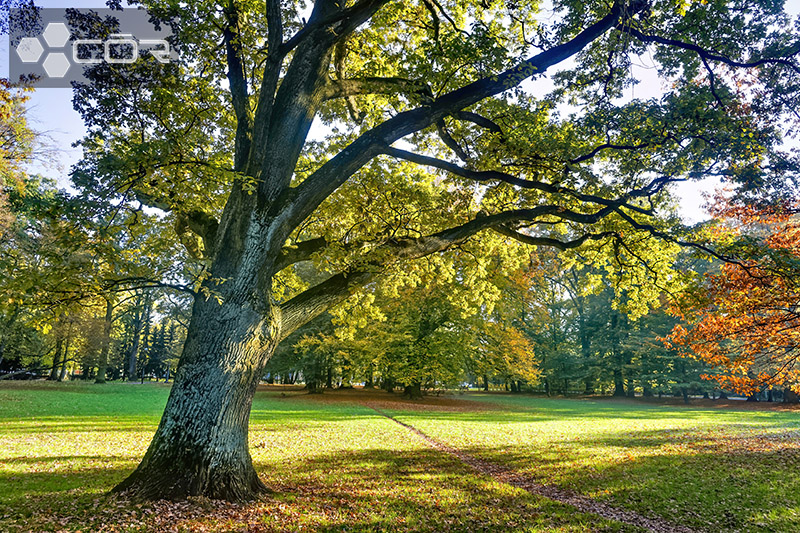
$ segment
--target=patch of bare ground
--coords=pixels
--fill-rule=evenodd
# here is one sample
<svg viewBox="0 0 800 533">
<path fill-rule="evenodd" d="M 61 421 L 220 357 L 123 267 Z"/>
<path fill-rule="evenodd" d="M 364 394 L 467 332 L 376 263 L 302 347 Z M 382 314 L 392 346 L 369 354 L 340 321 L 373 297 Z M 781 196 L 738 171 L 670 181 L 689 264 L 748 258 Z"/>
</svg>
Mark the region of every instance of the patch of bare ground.
<svg viewBox="0 0 800 533">
<path fill-rule="evenodd" d="M 352 388 L 327 389 L 321 394 L 298 393 L 297 390 L 289 390 L 285 391 L 287 398 L 291 394 L 294 400 L 300 399 L 312 402 L 325 403 L 351 403 L 356 404 L 367 402 L 373 405 L 387 409 L 396 409 L 416 411 L 437 411 L 470 412 L 508 409 L 501 405 L 489 402 L 477 402 L 468 400 L 458 393 L 435 395 L 425 395 L 422 399 L 412 400 L 405 397 L 400 393 L 390 393 L 377 389 Z M 268 390 L 276 393 L 278 389 L 263 389 L 260 386 L 259 390 Z"/>
</svg>

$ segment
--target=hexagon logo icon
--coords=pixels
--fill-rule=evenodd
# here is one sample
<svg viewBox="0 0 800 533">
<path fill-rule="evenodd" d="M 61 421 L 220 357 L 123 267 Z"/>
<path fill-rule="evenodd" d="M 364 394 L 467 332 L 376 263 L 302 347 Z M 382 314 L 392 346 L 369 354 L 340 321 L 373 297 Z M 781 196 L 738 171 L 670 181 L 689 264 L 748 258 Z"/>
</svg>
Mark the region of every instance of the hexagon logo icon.
<svg viewBox="0 0 800 533">
<path fill-rule="evenodd" d="M 20 42 L 16 48 L 16 51 L 22 62 L 27 63 L 34 63 L 39 60 L 44 50 L 38 38 L 34 37 L 24 37 Z"/>
<path fill-rule="evenodd" d="M 57 48 L 64 47 L 71 35 L 65 23 L 53 22 L 48 24 L 43 34 L 43 36 L 50 47 Z"/>
<path fill-rule="evenodd" d="M 44 61 L 43 66 L 49 77 L 56 78 L 62 78 L 65 76 L 71 65 L 65 54 L 61 53 L 50 53 Z"/>
</svg>

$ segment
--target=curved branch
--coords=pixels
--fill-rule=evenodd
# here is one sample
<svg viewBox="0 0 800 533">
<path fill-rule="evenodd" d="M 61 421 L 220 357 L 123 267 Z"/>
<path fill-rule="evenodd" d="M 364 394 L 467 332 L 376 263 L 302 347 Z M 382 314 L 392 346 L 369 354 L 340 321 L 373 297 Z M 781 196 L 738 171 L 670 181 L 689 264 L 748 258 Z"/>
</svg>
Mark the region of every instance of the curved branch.
<svg viewBox="0 0 800 533">
<path fill-rule="evenodd" d="M 617 29 L 621 31 L 632 35 L 643 42 L 662 44 L 695 52 L 700 57 L 705 60 L 715 61 L 720 62 L 732 67 L 743 68 L 752 68 L 767 65 L 773 65 L 778 64 L 790 68 L 796 72 L 800 73 L 800 65 L 787 59 L 789 57 L 794 57 L 800 53 L 800 47 L 784 57 L 764 58 L 752 61 L 737 61 L 717 53 L 705 49 L 695 44 L 658 36 L 646 34 L 632 27 L 625 25 L 618 25 Z"/>
<path fill-rule="evenodd" d="M 624 207 L 645 215 L 651 215 L 649 210 L 627 203 L 628 199 L 636 197 L 647 196 L 657 193 L 668 183 L 675 180 L 661 178 L 653 181 L 645 187 L 632 190 L 618 200 L 613 200 L 590 194 L 580 193 L 572 189 L 543 182 L 523 179 L 504 172 L 496 171 L 474 171 L 443 160 L 410 152 L 392 147 L 387 147 L 382 152 L 386 155 L 403 159 L 419 164 L 441 169 L 471 180 L 482 182 L 497 180 L 523 188 L 537 190 L 552 194 L 565 194 L 580 200 L 600 205 Z"/>
<path fill-rule="evenodd" d="M 453 114 L 454 117 L 460 120 L 471 122 L 500 135 L 504 135 L 500 126 L 491 120 L 477 113 L 465 111 L 460 111 Z"/>
<path fill-rule="evenodd" d="M 579 247 L 589 240 L 601 240 L 608 237 L 617 235 L 617 232 L 609 231 L 598 233 L 590 233 L 569 241 L 561 241 L 557 239 L 527 235 L 516 231 L 506 226 L 502 225 L 493 229 L 499 233 L 529 245 L 554 247 L 562 251 Z"/>
<path fill-rule="evenodd" d="M 327 240 L 323 237 L 319 237 L 299 242 L 288 246 L 284 246 L 276 263 L 274 269 L 277 272 L 293 264 L 310 259 L 313 254 L 324 249 L 328 244 Z"/>
</svg>

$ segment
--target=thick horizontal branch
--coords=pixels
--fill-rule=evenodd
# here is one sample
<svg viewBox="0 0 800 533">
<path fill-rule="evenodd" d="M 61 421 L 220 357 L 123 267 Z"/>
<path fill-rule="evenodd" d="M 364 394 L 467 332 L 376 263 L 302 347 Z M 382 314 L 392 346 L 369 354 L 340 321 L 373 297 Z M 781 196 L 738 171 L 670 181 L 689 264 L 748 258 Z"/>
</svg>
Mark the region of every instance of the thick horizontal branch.
<svg viewBox="0 0 800 533">
<path fill-rule="evenodd" d="M 499 233 L 512 238 L 527 245 L 553 247 L 562 251 L 579 247 L 589 240 L 601 240 L 611 236 L 617 236 L 616 232 L 609 231 L 598 233 L 589 233 L 575 239 L 567 241 L 562 241 L 551 238 L 527 235 L 516 231 L 506 226 L 501 225 L 493 229 Z"/>
<path fill-rule="evenodd" d="M 316 238 L 303 241 L 288 246 L 284 246 L 276 263 L 274 271 L 278 272 L 293 264 L 310 259 L 313 254 L 322 250 L 328 245 L 327 240 L 323 237 Z"/>
<path fill-rule="evenodd" d="M 414 163 L 441 169 L 465 178 L 480 182 L 495 180 L 523 188 L 537 190 L 552 194 L 561 194 L 570 196 L 582 201 L 608 206 L 623 207 L 647 215 L 651 214 L 648 210 L 626 203 L 628 199 L 636 197 L 647 196 L 657 193 L 672 180 L 655 180 L 643 188 L 630 191 L 620 199 L 609 199 L 590 194 L 580 193 L 572 189 L 544 182 L 524 179 L 499 171 L 475 171 L 440 159 L 422 155 L 388 146 L 382 152 L 387 155 L 410 161 Z"/>
</svg>

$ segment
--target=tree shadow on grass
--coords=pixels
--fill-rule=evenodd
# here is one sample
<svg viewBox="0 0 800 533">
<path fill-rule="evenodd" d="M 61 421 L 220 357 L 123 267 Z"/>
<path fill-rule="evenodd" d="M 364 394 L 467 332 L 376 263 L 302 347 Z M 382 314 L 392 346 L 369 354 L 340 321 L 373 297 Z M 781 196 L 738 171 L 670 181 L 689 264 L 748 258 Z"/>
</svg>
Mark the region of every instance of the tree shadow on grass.
<svg viewBox="0 0 800 533">
<path fill-rule="evenodd" d="M 303 461 L 290 471 L 282 470 L 275 463 L 263 463 L 258 466 L 268 485 L 276 490 L 272 501 L 287 507 L 289 516 L 295 513 L 303 517 L 302 523 L 311 530 L 334 531 L 634 531 L 638 529 L 601 519 L 595 515 L 577 513 L 574 508 L 533 495 L 478 474 L 455 458 L 434 449 L 395 450 L 381 449 L 344 450 L 315 456 Z M 278 524 L 280 517 L 267 519 L 265 523 Z"/>
<path fill-rule="evenodd" d="M 315 455 L 295 463 L 267 462 L 256 465 L 262 478 L 273 491 L 261 501 L 239 505 L 195 499 L 183 503 L 157 502 L 135 504 L 106 493 L 134 467 L 130 458 L 97 456 L 57 456 L 23 460 L 27 465 L 50 464 L 53 472 L 0 473 L 0 531 L 298 531 L 438 531 L 636 532 L 635 528 L 602 520 L 595 516 L 577 513 L 571 508 L 477 475 L 457 460 L 440 452 L 425 449 L 402 451 L 367 449 L 355 451 L 339 451 Z M 104 466 L 87 466 L 88 461 L 110 461 Z"/>
</svg>

